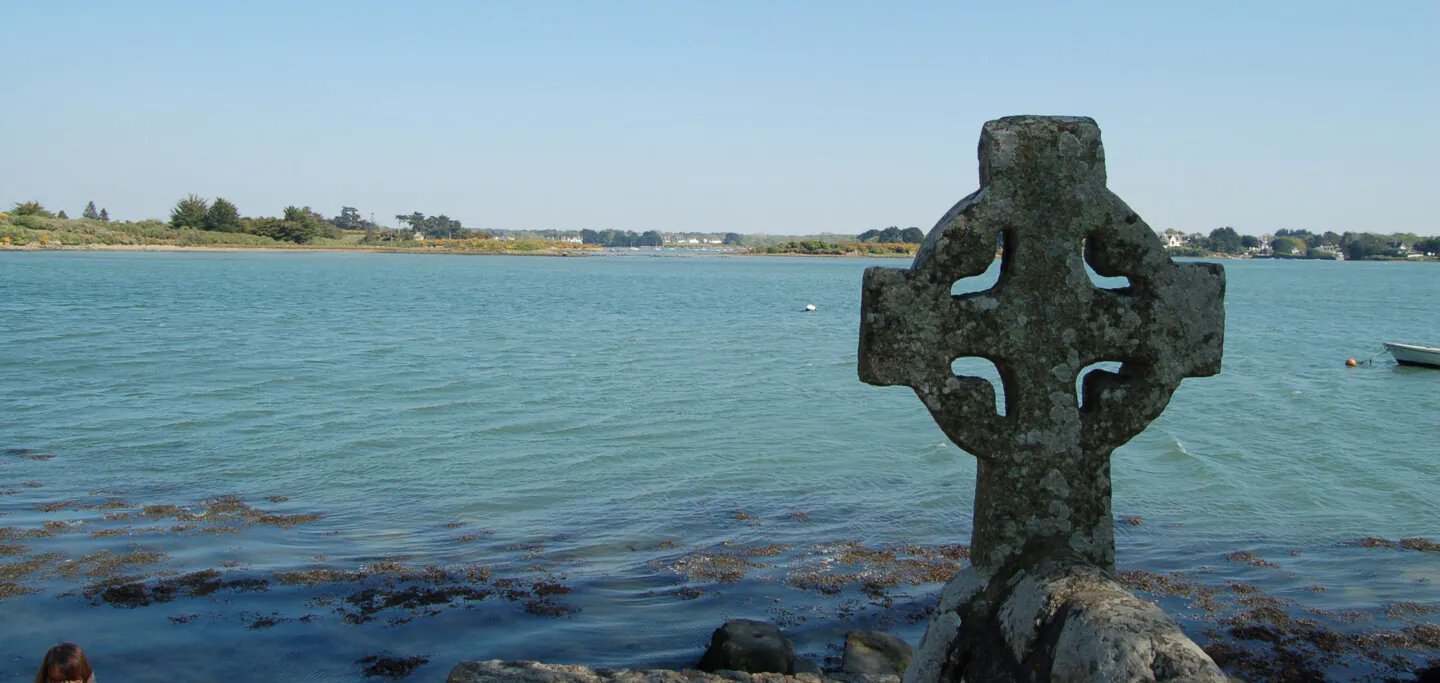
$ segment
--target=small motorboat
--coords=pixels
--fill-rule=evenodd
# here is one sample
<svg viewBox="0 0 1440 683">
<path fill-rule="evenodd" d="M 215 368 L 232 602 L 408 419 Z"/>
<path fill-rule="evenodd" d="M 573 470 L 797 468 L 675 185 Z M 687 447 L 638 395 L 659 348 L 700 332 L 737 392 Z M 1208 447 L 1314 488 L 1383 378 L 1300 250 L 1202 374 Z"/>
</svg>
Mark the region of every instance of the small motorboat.
<svg viewBox="0 0 1440 683">
<path fill-rule="evenodd" d="M 1394 342 L 1385 342 L 1384 346 L 1400 365 L 1416 365 L 1440 368 L 1440 348 L 1435 347 Z"/>
</svg>

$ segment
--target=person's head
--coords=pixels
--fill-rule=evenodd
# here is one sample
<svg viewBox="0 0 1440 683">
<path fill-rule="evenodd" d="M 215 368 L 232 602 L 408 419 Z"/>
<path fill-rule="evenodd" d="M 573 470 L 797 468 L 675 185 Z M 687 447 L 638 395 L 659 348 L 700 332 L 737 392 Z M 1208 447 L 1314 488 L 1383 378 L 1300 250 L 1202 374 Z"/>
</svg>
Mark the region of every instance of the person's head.
<svg viewBox="0 0 1440 683">
<path fill-rule="evenodd" d="M 93 672 L 84 653 L 77 644 L 66 642 L 52 647 L 46 654 L 34 683 L 60 683 L 68 681 L 83 683 L 90 680 Z"/>
</svg>

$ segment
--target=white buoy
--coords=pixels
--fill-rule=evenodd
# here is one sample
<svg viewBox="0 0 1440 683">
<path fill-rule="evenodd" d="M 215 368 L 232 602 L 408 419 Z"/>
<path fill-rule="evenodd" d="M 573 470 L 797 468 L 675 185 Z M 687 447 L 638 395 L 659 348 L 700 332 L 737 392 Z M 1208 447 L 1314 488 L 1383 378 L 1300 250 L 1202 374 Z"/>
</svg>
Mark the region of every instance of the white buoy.
<svg viewBox="0 0 1440 683">
<path fill-rule="evenodd" d="M 812 304 L 807 304 L 805 308 L 806 313 L 807 312 L 812 312 L 816 310 L 816 306 Z"/>
</svg>

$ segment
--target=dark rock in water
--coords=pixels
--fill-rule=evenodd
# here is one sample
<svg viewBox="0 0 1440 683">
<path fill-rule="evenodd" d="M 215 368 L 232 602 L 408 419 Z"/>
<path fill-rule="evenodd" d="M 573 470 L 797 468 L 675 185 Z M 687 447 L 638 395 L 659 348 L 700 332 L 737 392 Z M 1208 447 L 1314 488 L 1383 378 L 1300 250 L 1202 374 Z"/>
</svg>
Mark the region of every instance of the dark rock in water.
<svg viewBox="0 0 1440 683">
<path fill-rule="evenodd" d="M 1440 658 L 1432 661 L 1424 668 L 1416 671 L 1415 676 L 1416 683 L 1440 683 Z"/>
<path fill-rule="evenodd" d="M 795 655 L 793 643 L 774 625 L 752 620 L 730 620 L 714 632 L 709 648 L 702 657 L 697 668 L 709 672 L 724 670 L 741 671 L 751 673 L 771 673 L 794 674 Z"/>
<path fill-rule="evenodd" d="M 914 648 L 898 637 L 882 632 L 866 630 L 856 630 L 846 634 L 844 651 L 841 670 L 846 673 L 889 675 L 903 676 L 914 654 Z"/>
<path fill-rule="evenodd" d="M 820 676 L 824 675 L 823 668 L 818 664 L 808 659 L 797 657 L 794 661 L 793 670 L 794 675 L 808 674 L 812 674 Z"/>
</svg>

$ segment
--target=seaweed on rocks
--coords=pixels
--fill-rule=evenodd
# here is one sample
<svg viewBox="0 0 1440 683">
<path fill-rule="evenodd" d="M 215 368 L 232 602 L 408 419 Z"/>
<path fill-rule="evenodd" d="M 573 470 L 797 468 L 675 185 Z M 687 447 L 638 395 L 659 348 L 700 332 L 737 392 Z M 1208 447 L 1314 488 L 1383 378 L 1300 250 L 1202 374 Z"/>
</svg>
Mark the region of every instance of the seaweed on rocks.
<svg viewBox="0 0 1440 683">
<path fill-rule="evenodd" d="M 416 669 L 429 662 L 428 657 L 421 656 L 398 657 L 383 653 L 379 655 L 370 655 L 355 662 L 363 665 L 362 672 L 366 678 L 381 677 L 396 680 L 410 676 Z"/>
</svg>

